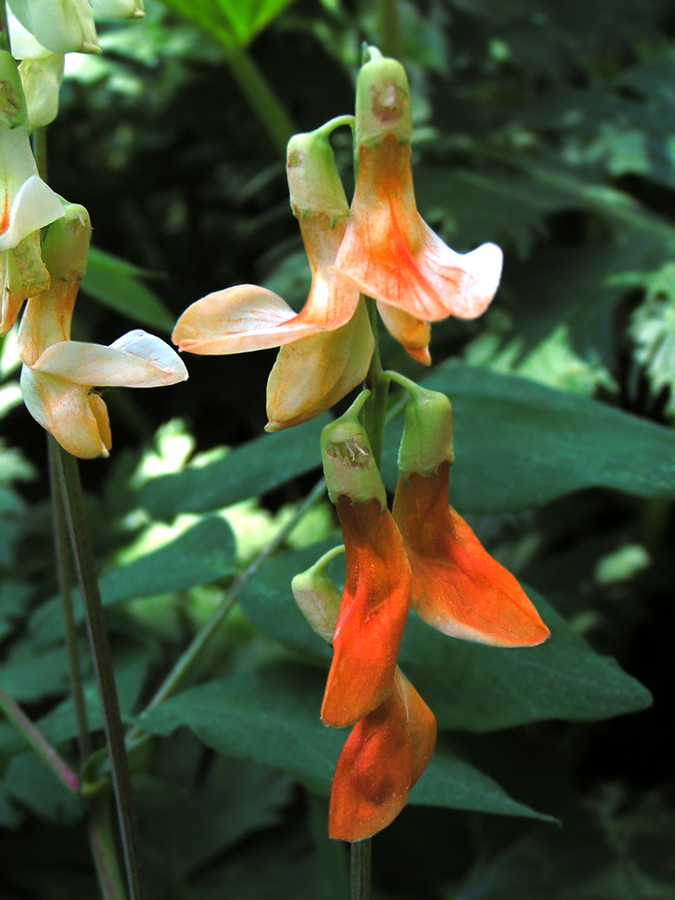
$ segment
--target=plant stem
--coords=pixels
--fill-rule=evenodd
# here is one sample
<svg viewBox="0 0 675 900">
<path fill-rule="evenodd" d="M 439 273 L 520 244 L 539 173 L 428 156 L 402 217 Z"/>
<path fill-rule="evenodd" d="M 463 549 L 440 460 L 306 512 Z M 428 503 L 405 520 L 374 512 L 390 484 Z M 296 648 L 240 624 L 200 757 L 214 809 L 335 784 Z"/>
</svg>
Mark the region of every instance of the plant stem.
<svg viewBox="0 0 675 900">
<path fill-rule="evenodd" d="M 147 706 L 146 711 L 169 698 L 184 681 L 206 646 L 224 621 L 236 602 L 236 594 L 241 585 L 257 572 L 270 555 L 279 547 L 308 510 L 321 497 L 325 490 L 325 481 L 321 478 L 292 516 L 260 552 L 243 573 L 233 580 L 224 595 L 223 600 L 211 619 L 194 638 L 174 666 Z M 127 744 L 133 742 L 143 729 L 135 725 L 126 736 Z"/>
<path fill-rule="evenodd" d="M 350 844 L 350 900 L 371 900 L 371 838 Z"/>
<path fill-rule="evenodd" d="M 76 718 L 80 762 L 83 766 L 93 749 L 88 725 L 80 660 L 77 645 L 77 639 L 71 591 L 67 526 L 58 475 L 58 463 L 59 445 L 50 433 L 48 436 L 49 469 L 56 564 L 64 626 L 70 683 Z"/>
<path fill-rule="evenodd" d="M 0 708 L 8 719 L 70 792 L 79 792 L 79 779 L 77 775 L 63 759 L 54 747 L 36 727 L 11 697 L 0 686 Z"/>
<path fill-rule="evenodd" d="M 122 840 L 130 900 L 143 900 L 146 895 L 142 872 L 138 833 L 132 801 L 131 781 L 115 684 L 110 650 L 98 586 L 89 534 L 86 523 L 82 491 L 76 459 L 59 447 L 58 462 L 58 475 L 79 582 L 100 701 L 104 719 L 105 731 Z"/>
<path fill-rule="evenodd" d="M 103 900 L 126 900 L 126 891 L 120 869 L 112 824 L 109 790 L 100 790 L 88 798 L 88 819 L 87 828 L 88 838 L 97 873 L 99 885 Z"/>
<path fill-rule="evenodd" d="M 278 149 L 285 154 L 287 144 L 294 131 L 294 127 L 282 105 L 258 67 L 245 48 L 228 47 L 225 58 L 237 83 Z"/>
<path fill-rule="evenodd" d="M 364 426 L 367 432 L 375 460 L 379 468 L 381 462 L 389 382 L 389 378 L 383 373 L 379 350 L 377 310 L 375 301 L 370 298 L 365 298 L 368 305 L 369 316 L 374 337 L 374 350 L 366 380 L 365 385 L 371 392 L 371 396 L 364 406 Z"/>
<path fill-rule="evenodd" d="M 398 59 L 400 55 L 400 27 L 398 11 L 398 0 L 377 0 L 378 31 L 381 49 L 384 56 Z"/>
</svg>

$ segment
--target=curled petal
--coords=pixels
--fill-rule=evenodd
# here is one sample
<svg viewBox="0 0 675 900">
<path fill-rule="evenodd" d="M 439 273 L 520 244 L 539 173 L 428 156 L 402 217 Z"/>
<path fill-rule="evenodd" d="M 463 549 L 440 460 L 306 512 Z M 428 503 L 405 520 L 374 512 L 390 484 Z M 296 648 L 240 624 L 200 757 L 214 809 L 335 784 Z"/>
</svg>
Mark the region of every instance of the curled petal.
<svg viewBox="0 0 675 900">
<path fill-rule="evenodd" d="M 276 431 L 308 420 L 330 408 L 365 379 L 373 352 L 374 342 L 365 305 L 361 300 L 352 319 L 335 331 L 323 332 L 301 339 L 282 347 L 269 377 L 267 388 L 267 413 L 269 420 L 265 430 Z"/>
<path fill-rule="evenodd" d="M 68 341 L 70 336 L 71 319 L 79 285 L 79 281 L 64 281 L 54 280 L 47 290 L 29 300 L 27 304 L 22 318 L 18 336 L 18 350 L 21 361 L 28 365 L 33 365 L 48 346 L 53 344 Z"/>
<path fill-rule="evenodd" d="M 436 725 L 434 716 L 406 677 L 397 668 L 393 692 L 383 704 L 355 725 L 344 746 L 336 766 L 332 785 L 329 814 L 329 834 L 331 838 L 349 841 L 364 840 L 388 826 L 407 803 L 409 789 L 414 785 L 428 764 L 436 740 Z"/>
<path fill-rule="evenodd" d="M 393 515 L 401 532 L 412 571 L 412 607 L 427 623 L 451 636 L 503 647 L 535 646 L 550 637 L 548 629 L 514 577 L 486 552 L 469 526 L 447 503 L 449 465 L 445 461 L 432 476 L 410 473 L 407 483 L 400 477 L 394 501 Z"/>
<path fill-rule="evenodd" d="M 431 365 L 431 358 L 428 347 L 430 340 L 430 328 L 428 324 L 393 306 L 378 302 L 377 305 L 378 311 L 387 329 L 396 340 L 403 345 L 408 354 L 415 360 L 424 365 Z"/>
<path fill-rule="evenodd" d="M 47 348 L 33 366 L 34 370 L 55 376 L 80 385 L 99 386 L 153 387 L 167 385 L 186 380 L 188 376 L 186 368 L 179 356 L 162 340 L 137 329 L 127 334 L 108 347 L 101 345 L 69 341 L 54 344 Z"/>
<path fill-rule="evenodd" d="M 24 365 L 21 375 L 21 388 L 26 407 L 39 424 L 52 434 L 62 447 L 74 456 L 89 459 L 107 455 L 111 445 L 110 430 L 106 406 L 100 396 L 91 393 L 88 386 L 76 384 L 61 378 L 35 371 Z"/>
<path fill-rule="evenodd" d="M 499 283 L 502 264 L 502 252 L 495 244 L 486 244 L 465 255 L 452 251 L 424 222 L 416 209 L 410 164 L 410 144 L 398 142 L 391 135 L 376 146 L 360 146 L 358 176 L 348 227 L 333 268 L 338 277 L 379 301 L 396 307 L 425 322 L 440 320 L 450 315 L 470 319 L 480 315 L 490 303 Z"/>
<path fill-rule="evenodd" d="M 100 52 L 91 8 L 86 0 L 9 0 L 12 11 L 23 27 L 31 33 L 40 44 L 52 52 L 61 54 L 69 52 Z"/>
<path fill-rule="evenodd" d="M 334 652 L 323 701 L 321 717 L 325 724 L 337 727 L 350 725 L 366 716 L 383 703 L 392 691 L 398 650 L 410 602 L 411 574 L 400 534 L 389 511 L 382 511 L 379 498 L 353 504 L 347 497 L 339 497 L 337 507 L 345 545 L 346 561 L 346 576 L 333 643 Z"/>
</svg>

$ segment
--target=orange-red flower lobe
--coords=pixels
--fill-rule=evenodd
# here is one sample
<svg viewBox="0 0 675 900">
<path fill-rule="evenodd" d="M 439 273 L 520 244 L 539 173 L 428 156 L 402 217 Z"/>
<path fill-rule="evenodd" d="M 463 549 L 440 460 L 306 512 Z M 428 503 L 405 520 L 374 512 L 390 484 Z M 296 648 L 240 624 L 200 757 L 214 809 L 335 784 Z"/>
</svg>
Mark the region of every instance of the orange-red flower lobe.
<svg viewBox="0 0 675 900">
<path fill-rule="evenodd" d="M 412 607 L 426 622 L 448 635 L 504 647 L 534 646 L 549 638 L 549 632 L 535 608 L 513 576 L 487 553 L 470 527 L 447 503 L 449 465 L 446 461 L 431 477 L 411 473 L 407 482 L 400 477 L 394 501 L 393 515 L 403 537 L 413 576 Z"/>
<path fill-rule="evenodd" d="M 341 495 L 336 504 L 342 530 L 346 557 L 346 576 L 333 643 L 334 654 L 320 715 L 325 724 L 337 727 L 352 725 L 379 707 L 392 691 L 398 650 L 410 602 L 411 574 L 400 534 L 389 511 L 382 511 L 379 498 L 355 503 Z"/>
</svg>

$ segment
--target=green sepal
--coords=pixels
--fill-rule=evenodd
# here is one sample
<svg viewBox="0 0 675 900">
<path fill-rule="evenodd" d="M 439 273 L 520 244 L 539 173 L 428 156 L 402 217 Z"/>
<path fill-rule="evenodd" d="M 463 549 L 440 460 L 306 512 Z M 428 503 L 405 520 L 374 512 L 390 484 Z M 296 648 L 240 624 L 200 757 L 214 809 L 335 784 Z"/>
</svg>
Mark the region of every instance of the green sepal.
<svg viewBox="0 0 675 900">
<path fill-rule="evenodd" d="M 4 125 L 12 129 L 19 127 L 28 128 L 28 117 L 25 97 L 20 77 L 18 71 L 18 63 L 7 50 L 0 50 L 0 126 Z"/>
<path fill-rule="evenodd" d="M 291 586 L 295 601 L 313 631 L 329 644 L 332 644 L 340 606 L 341 595 L 334 582 L 325 570 L 325 566 L 340 553 L 344 552 L 344 545 L 340 545 L 327 552 L 308 569 L 298 574 L 292 579 Z"/>
<path fill-rule="evenodd" d="M 370 395 L 370 391 L 362 391 L 349 409 L 338 419 L 323 428 L 321 439 L 321 453 L 328 494 L 334 504 L 340 496 L 348 496 L 355 504 L 373 499 L 379 500 L 383 512 L 386 507 L 386 492 L 365 430 L 358 418 L 360 410 Z"/>
<path fill-rule="evenodd" d="M 401 475 L 406 481 L 411 473 L 432 476 L 443 462 L 453 463 L 454 459 L 452 409 L 450 400 L 445 394 L 425 389 L 405 377 L 393 372 L 388 372 L 389 377 L 410 392 L 406 407 L 404 428 L 398 455 L 398 467 Z"/>
<path fill-rule="evenodd" d="M 291 207 L 296 218 L 321 214 L 328 216 L 333 223 L 338 219 L 348 217 L 349 207 L 345 192 L 336 165 L 334 153 L 330 143 L 329 136 L 333 129 L 339 125 L 351 123 L 351 117 L 340 117 L 311 132 L 296 134 L 290 140 L 287 146 L 287 173 Z"/>
<path fill-rule="evenodd" d="M 387 136 L 395 136 L 397 143 L 410 143 L 413 130 L 409 87 L 406 73 L 402 65 L 396 60 L 384 57 L 374 48 L 368 48 L 364 56 L 365 61 L 358 75 L 356 93 L 355 137 L 357 145 L 378 146 Z"/>
<path fill-rule="evenodd" d="M 47 226 L 42 251 L 42 257 L 52 279 L 65 281 L 82 279 L 86 271 L 92 229 L 88 211 L 83 206 L 62 201 L 65 215 Z"/>
</svg>

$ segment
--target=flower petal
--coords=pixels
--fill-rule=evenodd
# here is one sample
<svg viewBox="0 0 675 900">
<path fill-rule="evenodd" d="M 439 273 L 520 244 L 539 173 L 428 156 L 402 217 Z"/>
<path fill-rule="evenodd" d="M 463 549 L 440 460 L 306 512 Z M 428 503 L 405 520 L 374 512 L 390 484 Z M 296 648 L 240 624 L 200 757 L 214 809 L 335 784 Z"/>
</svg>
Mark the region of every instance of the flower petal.
<svg viewBox="0 0 675 900">
<path fill-rule="evenodd" d="M 360 146 L 357 183 L 348 226 L 333 269 L 342 280 L 379 301 L 390 304 L 425 322 L 440 320 L 451 314 L 463 318 L 474 318 L 486 310 L 496 290 L 501 273 L 502 252 L 495 244 L 485 244 L 465 256 L 453 251 L 426 225 L 417 212 L 412 182 L 409 143 L 398 144 L 394 137 L 387 137 L 377 146 Z"/>
<path fill-rule="evenodd" d="M 394 501 L 393 514 L 403 538 L 413 575 L 412 606 L 426 623 L 451 636 L 503 647 L 535 646 L 550 637 L 548 629 L 514 577 L 486 552 L 469 526 L 447 503 L 449 466 L 447 462 L 441 465 L 436 474 L 429 476 L 411 473 L 407 482 L 400 477 Z"/>
<path fill-rule="evenodd" d="M 181 359 L 163 340 L 137 329 L 120 338 L 109 347 L 72 341 L 59 342 L 48 347 L 33 366 L 35 370 L 56 376 L 81 385 L 98 386 L 154 387 L 172 384 L 188 379 L 187 370 Z"/>
<path fill-rule="evenodd" d="M 365 379 L 373 352 L 374 341 L 365 304 L 361 300 L 352 319 L 340 328 L 300 339 L 282 347 L 269 377 L 267 388 L 267 413 L 269 420 L 265 430 L 275 431 L 307 421 L 330 408 Z"/>
<path fill-rule="evenodd" d="M 400 534 L 388 510 L 382 512 L 379 498 L 355 504 L 345 496 L 338 498 L 337 507 L 345 545 L 346 561 L 346 577 L 333 644 L 334 654 L 327 682 L 321 713 L 324 724 L 339 727 L 350 725 L 372 712 L 388 697 L 393 688 L 398 650 L 410 602 L 411 580 L 410 570 Z"/>
<path fill-rule="evenodd" d="M 403 345 L 407 353 L 420 364 L 431 365 L 431 358 L 428 347 L 430 340 L 430 328 L 428 324 L 391 305 L 377 302 L 378 311 L 387 329 L 396 340 Z"/>
<path fill-rule="evenodd" d="M 107 420 L 107 411 L 101 398 L 90 394 L 87 386 L 79 385 L 54 376 L 35 371 L 24 364 L 21 375 L 21 388 L 26 407 L 39 424 L 52 434 L 61 446 L 71 454 L 80 458 L 94 458 L 107 455 L 110 444 L 110 429 L 105 427 Z"/>
<path fill-rule="evenodd" d="M 15 16 L 40 44 L 55 53 L 80 52 L 100 52 L 91 8 L 86 0 L 24 0 L 10 0 L 10 6 Z"/>
<path fill-rule="evenodd" d="M 337 763 L 332 784 L 329 814 L 329 834 L 331 838 L 349 841 L 363 840 L 387 827 L 406 805 L 409 791 L 428 764 L 435 743 L 436 727 L 434 716 L 405 676 L 397 668 L 393 692 L 383 704 L 355 725 L 344 746 Z"/>
</svg>

